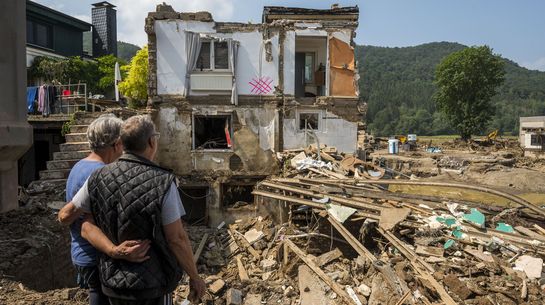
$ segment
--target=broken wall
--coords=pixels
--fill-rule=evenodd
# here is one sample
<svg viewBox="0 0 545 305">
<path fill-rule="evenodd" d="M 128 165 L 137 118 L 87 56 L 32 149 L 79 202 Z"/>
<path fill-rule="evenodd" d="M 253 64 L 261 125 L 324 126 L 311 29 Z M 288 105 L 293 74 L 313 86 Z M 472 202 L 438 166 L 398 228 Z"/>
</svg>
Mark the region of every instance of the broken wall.
<svg viewBox="0 0 545 305">
<path fill-rule="evenodd" d="M 157 161 L 164 166 L 173 169 L 177 175 L 186 175 L 196 172 L 211 173 L 209 172 L 225 171 L 231 174 L 270 174 L 276 167 L 276 162 L 274 154 L 276 132 L 278 124 L 278 115 L 274 106 L 256 107 L 245 107 L 200 105 L 184 106 L 169 104 L 161 104 L 155 114 L 154 119 L 161 135 L 159 142 L 159 149 L 157 157 Z M 232 149 L 193 149 L 193 134 L 192 117 L 196 115 L 211 116 L 228 114 L 232 116 L 233 131 L 232 140 Z"/>
<path fill-rule="evenodd" d="M 357 129 L 359 125 L 355 122 L 351 122 L 344 119 L 325 109 L 299 107 L 286 113 L 283 119 L 284 123 L 283 128 L 283 137 L 284 149 L 292 149 L 303 148 L 311 144 L 315 144 L 315 139 L 311 136 L 306 134 L 304 130 L 301 130 L 299 122 L 301 113 L 317 113 L 319 116 L 319 126 L 317 130 L 313 130 L 314 134 L 318 137 L 320 144 L 325 144 L 336 147 L 338 151 L 348 153 L 354 153 L 356 149 Z"/>
</svg>

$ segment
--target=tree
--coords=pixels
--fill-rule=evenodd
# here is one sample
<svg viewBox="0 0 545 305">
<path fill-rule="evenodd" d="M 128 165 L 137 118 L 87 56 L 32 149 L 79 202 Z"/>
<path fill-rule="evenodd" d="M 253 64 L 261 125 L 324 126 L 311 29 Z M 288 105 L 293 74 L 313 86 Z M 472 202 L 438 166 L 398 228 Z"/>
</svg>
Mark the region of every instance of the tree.
<svg viewBox="0 0 545 305">
<path fill-rule="evenodd" d="M 453 126 L 459 133 L 462 139 L 466 141 L 471 138 L 472 134 L 483 132 L 488 123 L 494 114 L 491 98 L 496 94 L 496 90 L 503 82 L 505 73 L 504 68 L 504 63 L 498 55 L 494 55 L 488 46 L 466 48 L 452 54 L 443 59 L 437 67 L 435 75 L 435 83 L 437 87 L 437 91 L 434 97 L 438 107 L 442 111 Z"/>
<path fill-rule="evenodd" d="M 148 66 L 148 50 L 146 45 L 145 47 L 138 51 L 131 61 L 130 65 L 121 67 L 123 71 L 128 71 L 127 77 L 119 85 L 120 92 L 129 99 L 129 107 L 134 108 L 144 106 L 147 99 L 147 88 Z"/>
<path fill-rule="evenodd" d="M 114 79 L 115 63 L 118 62 L 120 66 L 126 65 L 126 63 L 123 59 L 117 58 L 111 54 L 97 58 L 98 68 L 100 75 L 98 82 L 98 88 L 103 92 L 113 92 L 114 88 Z M 122 72 L 122 78 L 124 76 Z"/>
</svg>

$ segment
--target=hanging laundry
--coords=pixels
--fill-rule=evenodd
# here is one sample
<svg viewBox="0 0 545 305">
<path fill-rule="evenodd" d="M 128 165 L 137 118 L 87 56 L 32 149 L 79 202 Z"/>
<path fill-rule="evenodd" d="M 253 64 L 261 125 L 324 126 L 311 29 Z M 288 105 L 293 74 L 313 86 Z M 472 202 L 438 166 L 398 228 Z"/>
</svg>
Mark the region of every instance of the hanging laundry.
<svg viewBox="0 0 545 305">
<path fill-rule="evenodd" d="M 27 87 L 27 112 L 29 113 L 33 113 L 35 109 L 34 110 L 35 105 L 34 105 L 37 98 L 37 95 L 38 87 L 34 86 L 32 87 Z"/>
<path fill-rule="evenodd" d="M 38 111 L 43 113 L 44 109 L 45 88 L 45 87 L 46 86 L 40 86 L 38 89 Z"/>
</svg>

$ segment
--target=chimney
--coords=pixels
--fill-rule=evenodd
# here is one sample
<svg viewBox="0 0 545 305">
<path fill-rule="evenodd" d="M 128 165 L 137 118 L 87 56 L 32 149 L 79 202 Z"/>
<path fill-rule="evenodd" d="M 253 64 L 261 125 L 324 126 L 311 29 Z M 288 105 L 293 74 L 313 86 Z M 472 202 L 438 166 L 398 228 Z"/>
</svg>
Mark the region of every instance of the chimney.
<svg viewBox="0 0 545 305">
<path fill-rule="evenodd" d="M 111 54 L 117 57 L 117 36 L 116 13 L 115 6 L 107 1 L 95 3 L 94 2 L 92 10 L 92 22 L 93 28 L 92 39 L 93 57 L 98 57 Z"/>
</svg>

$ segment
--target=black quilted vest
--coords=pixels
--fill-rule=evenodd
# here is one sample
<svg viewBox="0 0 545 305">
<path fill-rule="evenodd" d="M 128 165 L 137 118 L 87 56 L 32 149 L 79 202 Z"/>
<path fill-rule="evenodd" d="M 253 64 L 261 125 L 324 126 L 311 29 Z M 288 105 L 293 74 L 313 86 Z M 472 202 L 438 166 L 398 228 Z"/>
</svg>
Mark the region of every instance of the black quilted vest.
<svg viewBox="0 0 545 305">
<path fill-rule="evenodd" d="M 124 241 L 131 240 L 147 239 L 153 241 L 147 254 L 151 258 L 142 263 L 133 263 L 123 260 L 113 259 L 104 254 L 98 254 L 100 275 L 104 293 L 110 297 L 133 300 L 156 298 L 173 291 L 182 275 L 174 255 L 169 248 L 162 227 L 161 212 L 163 200 L 175 177 L 171 173 L 148 160 L 133 154 L 124 154 L 118 161 L 105 166 L 92 174 L 88 182 L 88 187 L 91 204 L 91 211 L 97 225 L 114 244 L 119 244 Z"/>
</svg>

